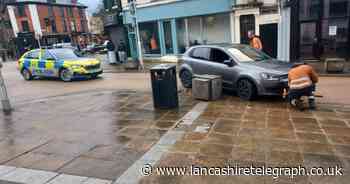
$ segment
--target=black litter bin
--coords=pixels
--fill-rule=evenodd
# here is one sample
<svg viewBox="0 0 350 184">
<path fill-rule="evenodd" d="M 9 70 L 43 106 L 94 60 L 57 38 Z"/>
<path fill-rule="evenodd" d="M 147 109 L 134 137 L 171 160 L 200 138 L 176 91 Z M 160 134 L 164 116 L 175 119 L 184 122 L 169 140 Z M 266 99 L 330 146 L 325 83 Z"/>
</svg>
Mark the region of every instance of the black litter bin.
<svg viewBox="0 0 350 184">
<path fill-rule="evenodd" d="M 177 82 L 176 71 L 176 65 L 162 64 L 154 67 L 150 69 L 152 85 L 153 97 L 154 107 L 157 108 L 167 109 L 170 108 L 177 108 L 178 106 Z"/>
</svg>

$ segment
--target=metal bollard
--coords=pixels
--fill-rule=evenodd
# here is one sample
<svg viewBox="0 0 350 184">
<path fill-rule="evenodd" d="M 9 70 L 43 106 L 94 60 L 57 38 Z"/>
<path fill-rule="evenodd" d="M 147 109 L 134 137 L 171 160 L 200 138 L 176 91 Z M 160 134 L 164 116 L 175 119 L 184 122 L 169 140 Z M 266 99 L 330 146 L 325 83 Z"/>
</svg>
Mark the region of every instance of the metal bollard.
<svg viewBox="0 0 350 184">
<path fill-rule="evenodd" d="M 7 113 L 5 114 L 11 113 L 12 110 L 9 98 L 8 97 L 7 91 L 3 76 L 2 75 L 2 70 L 1 70 L 3 65 L 2 63 L 2 59 L 0 59 L 0 96 L 3 109 L 4 113 Z"/>
</svg>

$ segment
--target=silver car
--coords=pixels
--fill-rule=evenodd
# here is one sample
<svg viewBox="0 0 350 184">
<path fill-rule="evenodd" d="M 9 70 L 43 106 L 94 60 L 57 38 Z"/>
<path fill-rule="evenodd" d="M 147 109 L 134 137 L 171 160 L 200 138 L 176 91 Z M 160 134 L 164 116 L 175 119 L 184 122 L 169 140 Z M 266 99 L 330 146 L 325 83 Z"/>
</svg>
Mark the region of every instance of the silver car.
<svg viewBox="0 0 350 184">
<path fill-rule="evenodd" d="M 237 44 L 218 44 L 214 45 L 204 45 L 191 47 L 183 56 L 183 63 L 180 67 L 179 74 L 182 83 L 185 88 L 192 88 L 192 79 L 193 75 L 202 74 L 221 75 L 223 79 L 223 87 L 236 91 L 239 97 L 245 100 L 253 100 L 256 96 L 269 95 L 281 95 L 283 92 L 283 88 L 288 87 L 288 72 L 292 65 L 292 64 L 284 62 L 274 59 L 262 52 L 247 45 Z"/>
</svg>

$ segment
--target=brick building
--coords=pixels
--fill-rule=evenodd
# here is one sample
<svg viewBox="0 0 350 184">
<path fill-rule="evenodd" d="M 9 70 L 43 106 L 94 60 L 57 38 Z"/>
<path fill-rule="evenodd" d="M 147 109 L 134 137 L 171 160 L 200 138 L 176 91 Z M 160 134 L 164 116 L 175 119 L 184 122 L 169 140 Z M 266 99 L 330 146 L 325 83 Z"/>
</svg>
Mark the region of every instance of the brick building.
<svg viewBox="0 0 350 184">
<path fill-rule="evenodd" d="M 22 40 L 29 43 L 32 37 L 40 38 L 41 44 L 44 45 L 51 45 L 57 43 L 70 42 L 74 45 L 78 43 L 79 40 L 86 39 L 89 31 L 88 26 L 86 9 L 87 7 L 75 0 L 15 0 L 7 4 L 7 9 L 14 34 L 19 39 L 23 37 L 28 40 Z"/>
</svg>

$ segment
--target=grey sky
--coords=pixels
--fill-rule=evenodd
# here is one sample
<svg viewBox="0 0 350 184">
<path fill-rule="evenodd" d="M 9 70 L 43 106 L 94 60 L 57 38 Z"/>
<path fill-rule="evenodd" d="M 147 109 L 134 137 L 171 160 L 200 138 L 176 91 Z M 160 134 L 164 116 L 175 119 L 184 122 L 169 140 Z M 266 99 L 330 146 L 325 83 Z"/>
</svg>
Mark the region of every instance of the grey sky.
<svg viewBox="0 0 350 184">
<path fill-rule="evenodd" d="M 88 9 L 89 13 L 93 13 L 96 9 L 98 5 L 99 4 L 100 4 L 102 0 L 80 0 L 78 1 L 82 3 L 87 6 L 88 6 Z"/>
</svg>

